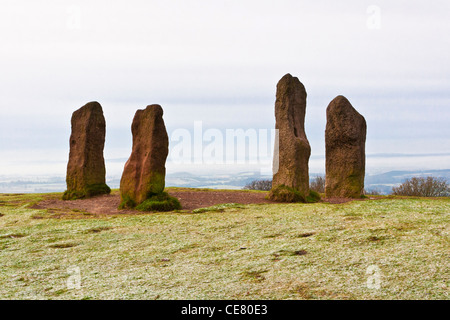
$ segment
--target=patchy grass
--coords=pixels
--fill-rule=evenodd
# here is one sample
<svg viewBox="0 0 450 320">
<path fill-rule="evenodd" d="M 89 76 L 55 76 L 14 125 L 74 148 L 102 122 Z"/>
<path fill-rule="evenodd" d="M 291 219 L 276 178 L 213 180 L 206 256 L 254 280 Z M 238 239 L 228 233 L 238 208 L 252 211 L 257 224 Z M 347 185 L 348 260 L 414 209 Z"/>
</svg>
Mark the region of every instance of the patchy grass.
<svg viewBox="0 0 450 320">
<path fill-rule="evenodd" d="M 30 209 L 30 205 L 46 197 L 61 197 L 61 194 L 48 195 L 0 195 L 0 210 L 3 215 L 0 220 L 0 299 L 306 299 L 448 299 L 449 283 L 449 227 L 450 199 L 400 198 L 355 201 L 343 204 L 314 203 L 264 204 L 225 208 L 221 211 L 206 211 L 201 214 L 190 214 L 173 212 L 150 214 L 91 216 L 78 213 L 75 218 L 53 219 L 46 210 Z M 367 283 L 373 275 L 367 273 L 369 267 L 376 265 L 380 271 L 381 289 L 368 288 Z M 74 267 L 79 267 L 81 278 L 81 289 L 69 289 L 66 285 Z"/>
<path fill-rule="evenodd" d="M 49 245 L 50 248 L 54 248 L 61 249 L 74 247 L 78 245 L 77 243 L 59 243 L 55 244 Z"/>
<path fill-rule="evenodd" d="M 243 209 L 245 208 L 244 205 L 236 203 L 226 203 L 224 204 L 220 204 L 208 207 L 202 208 L 200 208 L 193 210 L 193 213 L 216 212 L 222 212 L 226 210 L 224 209 Z"/>
<path fill-rule="evenodd" d="M 246 271 L 242 272 L 242 279 L 244 280 L 248 280 L 252 281 L 261 282 L 265 281 L 266 279 L 263 274 L 267 272 L 269 270 L 262 270 L 260 271 Z"/>
<path fill-rule="evenodd" d="M 91 228 L 85 231 L 88 233 L 99 233 L 105 231 L 107 231 L 113 229 L 112 227 L 108 227 L 105 226 L 101 227 L 97 227 Z"/>
<path fill-rule="evenodd" d="M 19 233 L 12 233 L 14 234 L 10 234 L 0 235 L 0 239 L 15 238 L 21 238 L 26 236 L 26 235 Z"/>
<path fill-rule="evenodd" d="M 5 207 L 27 207 L 32 206 L 45 198 L 48 199 L 58 199 L 61 197 L 61 193 L 49 193 L 47 194 L 0 194 L 0 208 Z M 2 208 L 2 215 L 4 210 Z"/>
</svg>

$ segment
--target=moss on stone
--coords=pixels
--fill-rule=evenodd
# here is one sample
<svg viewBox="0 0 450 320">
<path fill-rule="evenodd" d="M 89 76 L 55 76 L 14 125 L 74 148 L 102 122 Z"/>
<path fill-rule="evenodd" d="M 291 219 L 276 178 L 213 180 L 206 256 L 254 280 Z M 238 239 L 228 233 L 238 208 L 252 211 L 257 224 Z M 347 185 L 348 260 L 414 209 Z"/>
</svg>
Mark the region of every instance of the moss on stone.
<svg viewBox="0 0 450 320">
<path fill-rule="evenodd" d="M 76 191 L 72 191 L 66 190 L 63 195 L 62 198 L 64 200 L 73 200 L 85 198 L 86 196 L 84 192 Z"/>
<path fill-rule="evenodd" d="M 135 206 L 136 208 L 136 202 L 128 195 L 121 195 L 121 202 L 118 208 L 119 209 L 133 209 Z"/>
<path fill-rule="evenodd" d="M 306 202 L 306 200 L 304 196 L 297 190 L 293 188 L 283 185 L 279 185 L 271 190 L 268 197 L 270 200 L 278 202 Z"/>
<path fill-rule="evenodd" d="M 178 199 L 170 196 L 167 192 L 163 192 L 161 193 L 152 195 L 146 200 L 140 204 L 136 206 L 136 210 L 143 211 L 170 211 L 177 210 L 181 209 L 181 205 Z"/>
<path fill-rule="evenodd" d="M 364 173 L 360 174 L 356 173 L 345 175 L 342 173 L 337 174 L 332 172 L 327 172 L 326 180 L 327 182 L 325 190 L 326 197 L 335 197 L 356 198 L 354 199 L 360 198 L 363 193 L 364 180 L 360 178 Z"/>
<path fill-rule="evenodd" d="M 152 196 L 153 195 L 163 193 L 163 192 L 165 188 L 165 174 L 157 172 L 153 172 L 150 177 L 149 182 L 147 186 L 147 193 L 146 198 L 148 198 Z"/>
<path fill-rule="evenodd" d="M 93 197 L 94 196 L 104 194 L 108 194 L 112 191 L 111 190 L 106 184 L 102 183 L 101 184 L 97 184 L 89 185 L 85 187 L 81 190 L 66 190 L 63 195 L 62 199 L 65 200 L 73 200 Z"/>
<path fill-rule="evenodd" d="M 96 195 L 105 194 L 110 194 L 111 190 L 106 184 L 103 183 L 101 184 L 88 185 L 85 189 L 85 192 L 87 197 L 91 197 Z"/>
</svg>

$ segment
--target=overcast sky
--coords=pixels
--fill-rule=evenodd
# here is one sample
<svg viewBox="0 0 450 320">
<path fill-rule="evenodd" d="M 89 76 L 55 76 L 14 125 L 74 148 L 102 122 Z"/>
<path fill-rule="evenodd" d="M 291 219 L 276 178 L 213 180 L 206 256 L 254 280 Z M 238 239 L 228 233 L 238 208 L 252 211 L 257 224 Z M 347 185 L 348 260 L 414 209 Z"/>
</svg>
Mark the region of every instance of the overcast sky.
<svg viewBox="0 0 450 320">
<path fill-rule="evenodd" d="M 71 113 L 89 101 L 99 101 L 103 107 L 107 124 L 106 158 L 127 158 L 131 150 L 131 122 L 136 110 L 154 103 L 162 105 L 169 135 L 177 128 L 193 129 L 194 121 L 202 120 L 204 127 L 224 130 L 228 128 L 274 128 L 275 83 L 286 73 L 297 76 L 305 86 L 308 93 L 306 131 L 314 155 L 324 154 L 325 111 L 329 102 L 337 95 L 343 94 L 366 119 L 368 128 L 366 153 L 396 153 L 419 154 L 450 153 L 450 22 L 450 4 L 449 0 L 419 1 L 364 1 L 360 0 L 332 1 L 201 0 L 127 1 L 46 1 L 2 0 L 0 14 L 0 174 L 8 174 L 8 164 L 26 160 L 67 161 Z"/>
</svg>

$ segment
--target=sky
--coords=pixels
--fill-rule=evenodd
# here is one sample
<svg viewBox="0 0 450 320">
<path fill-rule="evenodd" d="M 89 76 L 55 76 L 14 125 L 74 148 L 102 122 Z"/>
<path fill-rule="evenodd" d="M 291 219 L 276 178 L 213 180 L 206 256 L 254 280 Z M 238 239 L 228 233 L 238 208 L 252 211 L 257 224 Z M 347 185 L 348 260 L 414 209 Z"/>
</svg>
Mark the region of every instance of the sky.
<svg viewBox="0 0 450 320">
<path fill-rule="evenodd" d="M 135 111 L 155 103 L 162 105 L 169 139 L 177 128 L 193 132 L 195 122 L 201 121 L 203 127 L 223 131 L 230 129 L 273 129 L 275 124 L 274 111 L 276 84 L 287 72 L 300 79 L 307 91 L 306 133 L 311 145 L 313 156 L 323 156 L 325 148 L 326 107 L 335 96 L 344 95 L 365 118 L 368 126 L 366 149 L 368 155 L 397 153 L 423 156 L 414 158 L 414 167 L 426 169 L 449 169 L 450 139 L 450 36 L 450 2 L 446 0 L 422 1 L 374 1 L 351 0 L 344 1 L 258 0 L 222 1 L 190 0 L 68 1 L 60 0 L 46 1 L 2 0 L 0 19 L 0 174 L 64 174 L 69 152 L 70 120 L 72 112 L 90 101 L 99 101 L 103 108 L 107 125 L 105 159 L 127 159 L 131 151 L 131 124 Z M 383 161 L 368 162 L 369 169 L 389 168 L 390 157 Z M 107 171 L 120 173 L 124 162 L 107 162 Z M 413 163 L 403 156 L 394 167 L 410 169 Z M 169 153 L 168 172 L 189 171 L 189 166 L 170 166 L 171 158 Z M 313 170 L 324 168 L 322 159 L 317 163 L 312 160 Z M 431 159 L 425 155 L 445 154 Z"/>
</svg>

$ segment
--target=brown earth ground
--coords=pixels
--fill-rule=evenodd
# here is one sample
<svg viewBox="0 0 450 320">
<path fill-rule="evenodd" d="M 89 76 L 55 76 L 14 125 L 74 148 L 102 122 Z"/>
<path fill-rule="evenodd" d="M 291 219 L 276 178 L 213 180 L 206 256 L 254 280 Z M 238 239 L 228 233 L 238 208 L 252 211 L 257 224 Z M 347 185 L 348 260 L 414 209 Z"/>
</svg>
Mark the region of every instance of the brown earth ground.
<svg viewBox="0 0 450 320">
<path fill-rule="evenodd" d="M 173 190 L 167 190 L 171 196 L 178 198 L 181 203 L 183 211 L 192 212 L 194 209 L 207 207 L 220 204 L 229 203 L 250 204 L 275 203 L 266 199 L 268 192 L 256 192 L 237 190 L 220 190 L 186 189 L 178 188 Z M 30 207 L 33 209 L 47 209 L 48 213 L 53 214 L 54 217 L 58 217 L 67 213 L 80 213 L 98 215 L 132 214 L 141 213 L 133 210 L 119 210 L 118 208 L 120 201 L 119 191 L 115 190 L 109 195 L 103 195 L 87 199 L 73 200 L 63 200 L 53 197 L 46 198 Z M 325 202 L 337 204 L 356 200 L 347 198 L 331 198 L 329 199 L 322 199 L 321 202 Z"/>
</svg>

